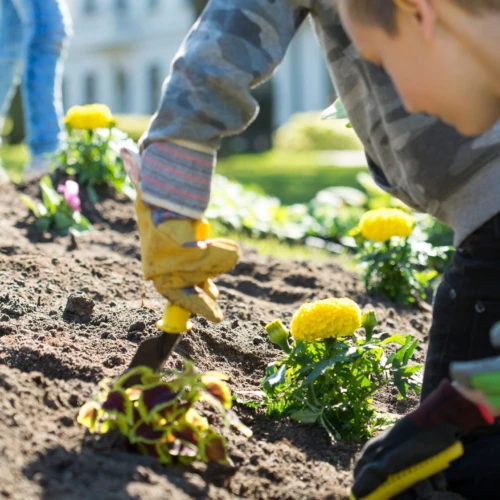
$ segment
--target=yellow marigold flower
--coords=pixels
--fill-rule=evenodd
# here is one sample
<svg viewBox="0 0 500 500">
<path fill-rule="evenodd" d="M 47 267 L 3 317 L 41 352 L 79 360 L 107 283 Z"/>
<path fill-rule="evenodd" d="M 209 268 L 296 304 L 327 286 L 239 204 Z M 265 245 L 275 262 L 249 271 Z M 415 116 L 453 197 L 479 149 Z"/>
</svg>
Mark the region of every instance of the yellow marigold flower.
<svg viewBox="0 0 500 500">
<path fill-rule="evenodd" d="M 106 105 L 100 104 L 89 104 L 91 105 L 79 106 L 74 106 L 68 110 L 65 119 L 65 123 L 74 129 L 85 130 L 93 130 L 99 128 L 107 128 L 114 124 L 114 120 L 110 110 Z"/>
<path fill-rule="evenodd" d="M 293 317 L 291 325 L 291 333 L 294 338 L 299 341 L 313 342 L 331 338 L 350 336 L 361 326 L 361 312 L 359 307 L 353 300 L 346 298 L 337 299 L 331 298 L 311 303 L 306 303 L 302 305 Z"/>
<path fill-rule="evenodd" d="M 362 216 L 358 226 L 361 233 L 364 238 L 375 241 L 387 241 L 394 237 L 408 237 L 411 233 L 413 229 L 415 221 L 412 217 L 400 209 L 388 208 L 373 210 L 367 212 Z"/>
</svg>

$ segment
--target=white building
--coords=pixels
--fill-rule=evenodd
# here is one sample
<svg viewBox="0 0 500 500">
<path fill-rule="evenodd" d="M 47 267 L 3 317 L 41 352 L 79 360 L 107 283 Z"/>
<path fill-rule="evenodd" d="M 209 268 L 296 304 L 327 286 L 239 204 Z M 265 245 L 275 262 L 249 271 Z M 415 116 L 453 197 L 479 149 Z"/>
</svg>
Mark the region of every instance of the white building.
<svg viewBox="0 0 500 500">
<path fill-rule="evenodd" d="M 64 97 L 66 107 L 92 102 L 106 103 L 114 113 L 152 114 L 159 102 L 162 82 L 168 73 L 171 61 L 183 39 L 194 21 L 194 16 L 188 0 L 68 0 L 72 14 L 75 34 L 72 40 L 65 70 Z M 292 113 L 300 111 L 319 110 L 329 105 L 332 97 L 332 89 L 322 57 L 311 27 L 306 23 L 294 40 L 285 59 L 267 89 L 272 92 L 272 115 L 269 125 L 274 128 L 287 120 Z"/>
</svg>

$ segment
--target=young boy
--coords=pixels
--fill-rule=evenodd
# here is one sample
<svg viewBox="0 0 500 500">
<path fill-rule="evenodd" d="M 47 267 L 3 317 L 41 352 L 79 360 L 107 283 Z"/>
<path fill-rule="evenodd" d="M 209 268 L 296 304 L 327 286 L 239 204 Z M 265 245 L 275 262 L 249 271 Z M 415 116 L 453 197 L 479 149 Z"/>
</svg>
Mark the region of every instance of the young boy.
<svg viewBox="0 0 500 500">
<path fill-rule="evenodd" d="M 498 143 L 496 149 L 500 151 L 498 140 L 500 112 L 500 58 L 497 48 L 500 41 L 500 0 L 337 0 L 337 7 L 344 26 L 360 56 L 389 73 L 408 113 L 425 112 L 451 124 L 464 135 L 486 134 L 472 141 L 479 151 L 483 146 L 485 136 Z M 494 216 L 480 225 L 479 219 L 469 227 L 472 231 L 459 243 L 458 253 L 439 290 L 436 299 L 427 364 L 427 373 L 440 362 L 444 365 L 456 359 L 477 359 L 487 356 L 489 347 L 485 328 L 500 318 L 499 295 L 493 291 L 500 274 L 500 202 L 492 199 L 499 194 L 494 160 L 480 172 L 472 175 L 464 182 L 477 189 L 476 193 L 484 199 L 470 205 L 471 197 L 465 196 L 462 201 L 463 209 Z M 480 475 L 492 464 L 485 455 L 489 452 L 498 453 L 500 441 L 494 436 L 483 449 L 477 442 L 471 445 L 482 451 L 481 461 L 465 457 L 469 467 L 456 465 L 450 474 L 456 478 L 473 472 Z M 362 457 L 354 490 L 366 484 L 367 471 L 380 461 L 366 459 L 372 442 L 368 445 Z M 462 488 L 461 492 L 469 498 L 498 498 L 495 485 L 486 486 L 483 481 L 482 490 Z M 495 478 L 499 463 L 495 461 L 488 477 Z M 494 393 L 500 393 L 500 377 L 494 380 Z M 483 372 L 488 362 L 471 365 Z M 452 167 L 449 172 L 451 181 L 460 172 Z M 494 183 L 490 187 L 478 180 L 484 175 L 484 181 Z M 365 478 L 359 477 L 364 466 Z"/>
<path fill-rule="evenodd" d="M 362 57 L 384 69 L 391 77 L 408 112 L 412 113 L 421 112 L 429 113 L 454 126 L 464 135 L 476 135 L 486 132 L 500 119 L 500 56 L 498 50 L 500 42 L 500 0 L 337 0 L 343 24 Z"/>
<path fill-rule="evenodd" d="M 470 413 L 471 418 L 457 424 L 457 428 L 468 431 L 487 420 L 471 406 L 464 409 L 464 399 L 449 385 L 440 386 L 441 381 L 449 376 L 450 363 L 484 358 L 498 354 L 489 341 L 489 330 L 500 316 L 500 216 L 495 217 L 500 211 L 500 151 L 494 131 L 475 139 L 466 138 L 436 118 L 408 114 L 389 77 L 382 69 L 361 59 L 342 27 L 335 0 L 211 0 L 198 22 L 183 43 L 164 86 L 161 104 L 141 142 L 140 198 L 138 210 L 145 278 L 154 280 L 158 290 L 171 301 L 212 320 L 221 320 L 222 314 L 216 305 L 217 291 L 209 279 L 232 266 L 237 256 L 237 249 L 221 241 L 195 245 L 191 220 L 201 218 L 209 202 L 211 181 L 217 150 L 223 137 L 241 132 L 253 119 L 259 109 L 249 90 L 270 76 L 282 59 L 294 34 L 308 16 L 312 18 L 330 73 L 353 126 L 364 144 L 370 169 L 379 186 L 418 210 L 432 214 L 454 228 L 457 251 L 453 264 L 436 296 L 422 395 L 424 400 L 439 387 L 437 394 L 448 402 L 444 412 L 438 409 L 433 397 L 418 415 L 418 422 L 429 422 L 428 416 L 436 414 L 438 420 L 451 413 Z M 468 472 L 460 476 L 462 490 L 475 485 L 476 478 Z M 454 85 L 461 86 L 463 60 L 461 56 L 456 62 Z M 472 458 L 481 438 L 476 438 L 464 455 Z M 399 433 L 396 442 L 404 441 L 408 435 Z M 472 103 L 474 107 L 484 103 L 478 98 Z M 365 0 L 383 5 L 389 1 Z M 418 426 L 404 432 L 418 433 Z M 348 2 L 340 6 L 347 11 Z"/>
</svg>

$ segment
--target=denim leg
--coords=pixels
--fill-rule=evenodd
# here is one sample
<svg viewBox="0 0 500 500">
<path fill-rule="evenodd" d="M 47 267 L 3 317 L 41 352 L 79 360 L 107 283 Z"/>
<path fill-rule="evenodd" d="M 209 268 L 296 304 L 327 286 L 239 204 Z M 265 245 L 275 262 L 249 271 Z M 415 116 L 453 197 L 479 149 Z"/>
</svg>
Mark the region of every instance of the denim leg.
<svg viewBox="0 0 500 500">
<path fill-rule="evenodd" d="M 70 22 L 67 8 L 63 0 L 14 0 L 25 6 L 27 15 L 25 22 L 26 44 L 25 48 L 26 66 L 22 84 L 24 110 L 26 123 L 27 141 L 33 156 L 54 152 L 57 148 L 61 137 L 62 110 L 62 62 L 66 42 L 70 29 Z M 32 7 L 30 12 L 27 7 Z"/>
<path fill-rule="evenodd" d="M 21 20 L 18 12 L 12 0 L 0 0 L 0 130 L 2 130 L 6 114 L 8 113 L 14 93 L 16 87 L 19 82 L 22 69 L 23 45 L 23 37 Z"/>
</svg>

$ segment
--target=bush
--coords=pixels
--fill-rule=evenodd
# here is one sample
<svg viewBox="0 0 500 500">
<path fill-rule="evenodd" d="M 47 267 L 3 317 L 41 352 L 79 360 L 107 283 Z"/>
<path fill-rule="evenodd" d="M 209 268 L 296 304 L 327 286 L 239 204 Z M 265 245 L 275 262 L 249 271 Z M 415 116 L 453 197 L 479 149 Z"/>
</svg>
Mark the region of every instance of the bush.
<svg viewBox="0 0 500 500">
<path fill-rule="evenodd" d="M 277 150 L 288 151 L 314 151 L 337 150 L 359 150 L 363 149 L 361 142 L 352 128 L 346 128 L 348 121 L 344 119 L 340 120 L 321 120 L 319 113 L 301 113 L 293 116 L 290 121 L 279 128 L 274 135 L 274 146 Z"/>
<path fill-rule="evenodd" d="M 150 120 L 152 116 L 146 115 L 116 114 L 114 117 L 116 121 L 116 127 L 124 132 L 132 139 L 136 142 L 138 141 L 147 128 Z"/>
<path fill-rule="evenodd" d="M 325 158 L 325 153 L 311 151 L 307 152 L 292 152 L 272 150 L 265 153 L 236 155 L 218 160 L 217 173 L 247 186 L 252 185 L 257 186 L 268 195 L 278 197 L 283 204 L 305 203 L 310 201 L 320 190 L 333 186 L 346 186 L 360 189 L 360 185 L 356 178 L 359 173 L 369 171 L 362 160 L 359 166 L 342 167 L 335 164 L 335 158 Z"/>
</svg>

